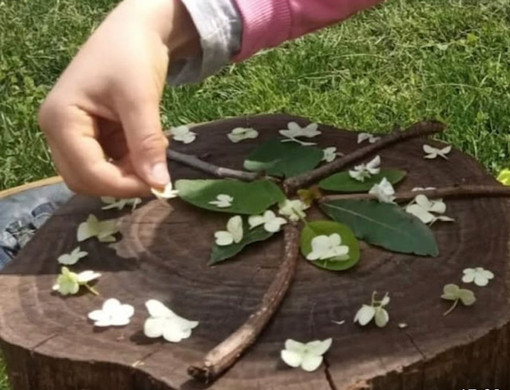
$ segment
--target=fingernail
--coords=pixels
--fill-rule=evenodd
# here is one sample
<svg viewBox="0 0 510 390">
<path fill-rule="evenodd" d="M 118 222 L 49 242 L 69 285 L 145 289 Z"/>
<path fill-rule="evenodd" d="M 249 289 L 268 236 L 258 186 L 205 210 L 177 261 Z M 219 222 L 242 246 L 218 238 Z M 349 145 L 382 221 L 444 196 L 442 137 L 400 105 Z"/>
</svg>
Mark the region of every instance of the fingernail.
<svg viewBox="0 0 510 390">
<path fill-rule="evenodd" d="M 162 186 L 163 187 L 170 182 L 170 178 L 167 165 L 166 163 L 161 162 L 154 165 L 153 166 L 151 172 L 151 176 L 152 180 L 156 182 Z"/>
</svg>

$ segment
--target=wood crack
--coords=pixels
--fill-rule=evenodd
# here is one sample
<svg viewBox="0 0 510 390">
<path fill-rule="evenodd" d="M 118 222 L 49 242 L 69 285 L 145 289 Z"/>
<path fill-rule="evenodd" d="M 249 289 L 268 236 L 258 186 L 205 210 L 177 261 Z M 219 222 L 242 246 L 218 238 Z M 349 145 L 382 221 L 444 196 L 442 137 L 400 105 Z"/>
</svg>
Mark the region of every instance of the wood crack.
<svg viewBox="0 0 510 390">
<path fill-rule="evenodd" d="M 325 356 L 324 359 L 324 372 L 326 380 L 330 388 L 330 390 L 338 390 L 338 389 L 333 379 L 330 371 L 329 368 L 330 367 L 329 362 Z"/>
</svg>

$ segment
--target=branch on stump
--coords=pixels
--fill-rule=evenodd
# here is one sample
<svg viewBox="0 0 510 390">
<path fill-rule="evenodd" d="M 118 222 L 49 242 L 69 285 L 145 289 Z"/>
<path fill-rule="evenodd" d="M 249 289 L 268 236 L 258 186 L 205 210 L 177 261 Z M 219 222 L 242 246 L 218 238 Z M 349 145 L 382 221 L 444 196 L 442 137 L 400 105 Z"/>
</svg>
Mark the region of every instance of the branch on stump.
<svg viewBox="0 0 510 390">
<path fill-rule="evenodd" d="M 204 360 L 192 365 L 188 368 L 188 372 L 193 378 L 207 383 L 215 379 L 234 364 L 250 345 L 254 343 L 259 335 L 276 312 L 293 279 L 297 265 L 299 241 L 299 230 L 296 223 L 286 225 L 284 232 L 283 261 L 275 277 L 263 297 L 262 302 L 258 310 L 251 315 L 245 323 L 226 339 L 206 354 Z"/>
<path fill-rule="evenodd" d="M 417 195 L 421 194 L 425 195 L 429 198 L 451 198 L 474 197 L 510 197 L 510 187 L 507 187 L 499 185 L 458 185 L 456 186 L 446 187 L 428 190 L 397 192 L 395 195 L 395 202 L 405 202 L 414 199 Z M 363 200 L 378 199 L 375 195 L 364 193 L 359 194 L 350 194 L 330 195 L 321 197 L 319 201 L 320 203 L 336 200 L 349 200 L 353 199 L 358 200 Z"/>
<path fill-rule="evenodd" d="M 326 177 L 340 170 L 346 166 L 356 161 L 364 158 L 378 151 L 393 145 L 413 138 L 442 132 L 446 129 L 446 125 L 437 121 L 425 121 L 414 124 L 404 131 L 396 131 L 389 135 L 385 136 L 378 141 L 356 150 L 343 156 L 343 157 L 316 169 L 298 176 L 284 180 L 284 186 L 287 194 L 293 194 L 300 188 L 305 187 Z"/>
<path fill-rule="evenodd" d="M 190 155 L 173 150 L 167 149 L 167 155 L 168 159 L 175 161 L 220 178 L 230 178 L 245 181 L 252 181 L 265 177 L 258 172 L 249 172 L 222 167 L 210 163 L 202 160 L 193 155 Z"/>
</svg>

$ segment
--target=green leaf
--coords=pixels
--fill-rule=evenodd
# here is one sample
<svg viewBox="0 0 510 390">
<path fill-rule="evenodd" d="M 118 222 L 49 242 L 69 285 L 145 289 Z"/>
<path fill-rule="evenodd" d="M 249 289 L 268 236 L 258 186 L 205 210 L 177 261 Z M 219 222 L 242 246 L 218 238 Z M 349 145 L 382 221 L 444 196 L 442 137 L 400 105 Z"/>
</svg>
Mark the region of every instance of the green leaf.
<svg viewBox="0 0 510 390">
<path fill-rule="evenodd" d="M 294 142 L 283 142 L 278 138 L 273 138 L 254 149 L 244 162 L 244 168 L 251 171 L 264 171 L 270 175 L 280 177 L 290 177 L 298 175 L 315 168 L 321 161 L 323 157 L 323 151 L 318 148 L 310 146 L 303 146 Z"/>
<path fill-rule="evenodd" d="M 374 245 L 380 246 L 389 250 L 402 253 L 412 253 L 424 256 L 428 255 L 437 256 L 439 252 L 435 238 L 429 227 L 412 215 L 407 213 L 398 205 L 364 200 L 336 200 L 321 204 L 321 209 L 329 216 L 336 221 L 344 223 L 352 228 L 356 237 Z"/>
<path fill-rule="evenodd" d="M 215 244 L 213 246 L 210 259 L 208 265 L 214 265 L 233 257 L 239 253 L 248 245 L 259 241 L 263 241 L 273 236 L 276 233 L 268 232 L 261 226 L 255 228 L 250 230 L 248 225 L 245 220 L 243 224 L 244 234 L 243 239 L 239 243 L 226 246 L 219 246 Z"/>
<path fill-rule="evenodd" d="M 175 184 L 178 191 L 180 198 L 198 207 L 214 211 L 237 214 L 244 214 L 253 215 L 262 213 L 271 206 L 276 203 L 285 200 L 285 196 L 279 187 L 273 182 L 266 180 L 262 180 L 251 182 L 244 182 L 236 180 L 224 179 L 226 180 L 178 180 Z M 220 208 L 208 202 L 215 201 L 219 194 L 227 194 L 234 198 L 231 206 L 227 208 Z"/>
<path fill-rule="evenodd" d="M 362 182 L 352 178 L 348 172 L 341 172 L 328 177 L 324 179 L 319 183 L 319 188 L 330 191 L 350 193 L 361 192 L 365 192 L 370 190 L 374 184 L 379 184 L 384 177 L 394 185 L 398 183 L 404 179 L 406 175 L 406 171 L 395 169 L 381 169 L 380 174 L 374 175 Z"/>
<path fill-rule="evenodd" d="M 349 259 L 341 261 L 323 260 L 309 261 L 314 265 L 320 268 L 335 271 L 339 271 L 346 270 L 355 266 L 358 262 L 360 258 L 360 249 L 358 241 L 350 228 L 346 225 L 331 221 L 312 221 L 314 222 L 307 223 L 301 233 L 301 252 L 305 258 L 312 251 L 311 242 L 314 237 L 321 235 L 329 235 L 336 233 L 340 235 L 341 239 L 341 245 L 347 245 L 349 248 Z"/>
</svg>

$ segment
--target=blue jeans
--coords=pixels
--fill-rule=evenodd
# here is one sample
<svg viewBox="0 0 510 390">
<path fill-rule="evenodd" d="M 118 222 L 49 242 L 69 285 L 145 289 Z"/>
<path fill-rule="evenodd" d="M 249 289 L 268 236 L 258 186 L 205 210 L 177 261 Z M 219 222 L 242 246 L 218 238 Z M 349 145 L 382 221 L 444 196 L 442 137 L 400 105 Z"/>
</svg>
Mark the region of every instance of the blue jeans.
<svg viewBox="0 0 510 390">
<path fill-rule="evenodd" d="M 19 251 L 32 237 L 35 233 L 46 221 L 58 207 L 69 200 L 73 194 L 70 191 L 63 183 L 59 183 L 26 190 L 0 199 L 0 270 L 13 259 Z"/>
</svg>

